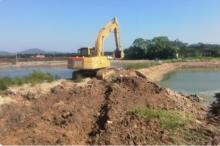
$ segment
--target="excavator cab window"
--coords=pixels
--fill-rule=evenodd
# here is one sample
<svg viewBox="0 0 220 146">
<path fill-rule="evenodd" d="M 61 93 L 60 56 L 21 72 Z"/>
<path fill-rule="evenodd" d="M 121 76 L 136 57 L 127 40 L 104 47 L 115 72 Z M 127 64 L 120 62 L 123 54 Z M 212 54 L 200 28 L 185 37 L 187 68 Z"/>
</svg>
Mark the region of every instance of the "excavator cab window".
<svg viewBox="0 0 220 146">
<path fill-rule="evenodd" d="M 81 56 L 86 56 L 87 57 L 95 55 L 94 54 L 95 49 L 94 48 L 90 48 L 87 47 L 83 48 L 78 49 L 78 54 Z"/>
</svg>

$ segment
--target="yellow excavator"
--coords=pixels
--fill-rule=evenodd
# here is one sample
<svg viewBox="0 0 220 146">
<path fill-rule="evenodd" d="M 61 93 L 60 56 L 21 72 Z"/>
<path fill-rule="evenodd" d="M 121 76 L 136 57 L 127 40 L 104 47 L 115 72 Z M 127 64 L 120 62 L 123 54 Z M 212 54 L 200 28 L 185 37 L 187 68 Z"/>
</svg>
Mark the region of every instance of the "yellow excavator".
<svg viewBox="0 0 220 146">
<path fill-rule="evenodd" d="M 116 17 L 104 27 L 101 29 L 98 35 L 95 45 L 96 46 L 92 48 L 86 47 L 78 49 L 78 56 L 69 58 L 68 61 L 68 68 L 70 69 L 74 69 L 73 75 L 73 79 L 77 77 L 78 75 L 85 76 L 94 76 L 98 74 L 96 73 L 100 74 L 100 70 L 105 69 L 110 67 L 110 62 L 106 56 L 104 54 L 104 43 L 105 39 L 109 36 L 111 32 L 114 32 L 115 41 L 116 45 L 116 48 L 113 55 L 115 59 L 121 59 L 124 57 L 124 53 L 122 47 L 121 49 L 120 41 L 120 37 L 119 26 L 117 18 Z"/>
</svg>

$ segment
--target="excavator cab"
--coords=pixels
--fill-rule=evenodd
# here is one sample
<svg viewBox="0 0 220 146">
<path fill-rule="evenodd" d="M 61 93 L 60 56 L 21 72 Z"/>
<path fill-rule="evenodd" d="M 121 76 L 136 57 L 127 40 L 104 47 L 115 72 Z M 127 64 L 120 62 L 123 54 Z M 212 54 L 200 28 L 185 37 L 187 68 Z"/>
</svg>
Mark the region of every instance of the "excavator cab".
<svg viewBox="0 0 220 146">
<path fill-rule="evenodd" d="M 83 47 L 79 49 L 78 48 L 78 53 L 76 53 L 80 56 L 86 56 L 84 57 L 94 56 L 95 48 Z"/>
</svg>

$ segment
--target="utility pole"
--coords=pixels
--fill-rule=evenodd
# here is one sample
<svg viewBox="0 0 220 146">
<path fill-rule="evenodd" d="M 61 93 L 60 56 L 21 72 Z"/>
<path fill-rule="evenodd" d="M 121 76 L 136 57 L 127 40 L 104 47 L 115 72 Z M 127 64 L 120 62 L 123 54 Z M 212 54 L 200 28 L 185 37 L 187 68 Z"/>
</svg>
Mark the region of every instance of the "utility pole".
<svg viewBox="0 0 220 146">
<path fill-rule="evenodd" d="M 16 53 L 15 64 L 17 64 L 17 58 L 18 60 L 17 55 L 17 51 Z"/>
</svg>

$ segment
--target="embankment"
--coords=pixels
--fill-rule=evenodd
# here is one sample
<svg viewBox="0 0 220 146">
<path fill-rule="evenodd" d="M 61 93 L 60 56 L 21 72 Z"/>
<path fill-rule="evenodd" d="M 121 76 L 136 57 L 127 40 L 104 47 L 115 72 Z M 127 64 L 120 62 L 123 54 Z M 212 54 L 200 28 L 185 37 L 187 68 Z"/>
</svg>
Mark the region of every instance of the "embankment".
<svg viewBox="0 0 220 146">
<path fill-rule="evenodd" d="M 65 60 L 61 61 L 32 61 L 18 62 L 15 64 L 9 63 L 11 62 L 0 63 L 0 69 L 7 68 L 13 68 L 28 67 L 42 67 L 47 66 L 45 67 L 50 66 L 67 66 L 67 61 Z"/>
<path fill-rule="evenodd" d="M 0 69 L 5 68 L 12 68 L 29 67 L 47 67 L 54 66 L 54 67 L 58 66 L 63 67 L 67 67 L 67 60 L 50 60 L 48 61 L 20 61 L 15 64 L 14 64 L 10 62 L 0 62 Z M 118 67 L 124 67 L 128 65 L 129 64 L 134 64 L 148 62 L 152 62 L 149 60 L 110 60 L 111 64 L 111 66 Z"/>
<path fill-rule="evenodd" d="M 150 80 L 154 82 L 160 81 L 166 74 L 173 71 L 177 69 L 188 68 L 216 68 L 220 67 L 220 61 L 203 61 L 199 62 L 184 62 L 170 63 L 166 63 L 159 65 L 143 69 L 139 69 L 138 72 L 139 72 L 144 76 Z"/>
</svg>

